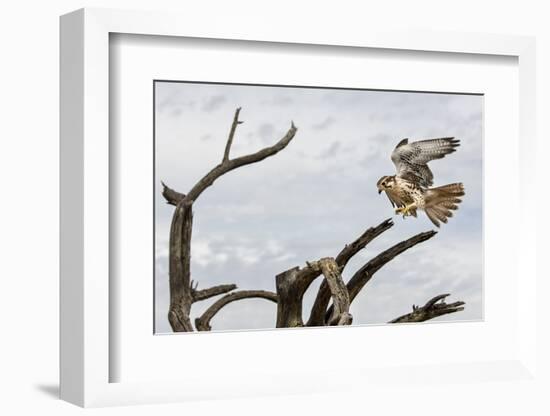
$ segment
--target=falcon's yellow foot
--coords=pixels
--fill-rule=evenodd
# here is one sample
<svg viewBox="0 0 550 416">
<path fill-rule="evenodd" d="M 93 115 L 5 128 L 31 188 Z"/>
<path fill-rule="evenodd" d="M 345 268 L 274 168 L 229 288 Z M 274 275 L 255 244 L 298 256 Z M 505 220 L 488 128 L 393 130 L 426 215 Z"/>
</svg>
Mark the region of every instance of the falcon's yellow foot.
<svg viewBox="0 0 550 416">
<path fill-rule="evenodd" d="M 414 204 L 410 204 L 403 207 L 400 207 L 395 210 L 395 213 L 403 215 L 403 219 L 404 217 L 414 215 L 410 212 L 413 211 L 415 209 Z"/>
</svg>

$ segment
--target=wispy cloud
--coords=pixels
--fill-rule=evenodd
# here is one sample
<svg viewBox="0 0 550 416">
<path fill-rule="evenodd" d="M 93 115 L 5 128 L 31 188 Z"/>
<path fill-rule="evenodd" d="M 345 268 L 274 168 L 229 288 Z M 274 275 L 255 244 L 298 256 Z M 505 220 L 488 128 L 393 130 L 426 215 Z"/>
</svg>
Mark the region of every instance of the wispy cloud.
<svg viewBox="0 0 550 416">
<path fill-rule="evenodd" d="M 192 100 L 185 97 L 182 97 L 178 94 L 171 93 L 165 94 L 160 93 L 156 99 L 156 110 L 160 113 L 167 114 L 174 117 L 178 117 L 180 115 L 185 111 L 194 109 L 196 102 Z"/>
<path fill-rule="evenodd" d="M 288 95 L 275 95 L 271 97 L 262 101 L 262 105 L 263 104 L 267 106 L 287 106 L 292 104 L 293 103 L 293 99 Z"/>
<path fill-rule="evenodd" d="M 227 262 L 229 256 L 226 252 L 213 251 L 208 241 L 202 240 L 194 240 L 192 246 L 191 253 L 192 257 L 197 264 L 203 266 L 207 266 L 211 264 L 222 264 Z"/>
<path fill-rule="evenodd" d="M 337 141 L 333 142 L 331 145 L 320 153 L 318 157 L 321 159 L 326 159 L 331 157 L 335 157 L 341 148 L 341 143 Z"/>
<path fill-rule="evenodd" d="M 272 142 L 274 140 L 275 132 L 275 127 L 273 124 L 269 123 L 262 123 L 257 130 L 257 134 L 264 143 Z"/>
<path fill-rule="evenodd" d="M 223 95 L 215 95 L 208 97 L 206 101 L 204 102 L 202 106 L 202 110 L 206 112 L 212 112 L 220 108 L 227 100 L 225 96 Z"/>
<path fill-rule="evenodd" d="M 316 123 L 312 125 L 312 128 L 316 130 L 321 130 L 325 129 L 334 124 L 336 120 L 333 117 L 329 116 L 320 122 Z"/>
</svg>

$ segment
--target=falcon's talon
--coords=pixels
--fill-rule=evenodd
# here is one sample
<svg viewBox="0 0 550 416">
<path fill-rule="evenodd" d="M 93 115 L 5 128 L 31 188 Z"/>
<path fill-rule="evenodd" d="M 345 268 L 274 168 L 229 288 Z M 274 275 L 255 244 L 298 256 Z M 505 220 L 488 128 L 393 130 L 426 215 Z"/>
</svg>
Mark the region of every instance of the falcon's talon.
<svg viewBox="0 0 550 416">
<path fill-rule="evenodd" d="M 404 219 L 407 216 L 413 215 L 411 213 L 411 209 L 413 206 L 413 204 L 410 204 L 396 209 L 395 212 L 397 214 L 402 214 Z"/>
</svg>

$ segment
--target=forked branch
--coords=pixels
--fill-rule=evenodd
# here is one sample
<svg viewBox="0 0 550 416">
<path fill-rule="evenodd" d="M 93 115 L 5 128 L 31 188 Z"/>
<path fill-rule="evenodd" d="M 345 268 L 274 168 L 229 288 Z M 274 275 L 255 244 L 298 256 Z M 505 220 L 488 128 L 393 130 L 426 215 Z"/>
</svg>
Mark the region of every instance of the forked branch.
<svg viewBox="0 0 550 416">
<path fill-rule="evenodd" d="M 431 238 L 436 234 L 435 230 L 418 234 L 410 238 L 395 245 L 379 254 L 369 261 L 354 274 L 347 284 L 351 303 L 358 294 L 380 268 L 405 251 Z M 333 305 L 327 310 L 330 300 L 331 294 L 326 282 L 322 282 L 313 305 L 309 319 L 307 323 L 308 326 L 321 326 L 326 325 L 333 312 Z"/>
<path fill-rule="evenodd" d="M 285 148 L 293 139 L 298 130 L 292 122 L 291 127 L 283 137 L 278 142 L 271 146 L 262 149 L 254 153 L 232 159 L 229 159 L 229 153 L 234 137 L 230 134 L 226 147 L 226 151 L 222 163 L 216 166 L 194 185 L 185 198 L 196 200 L 204 190 L 213 184 L 216 179 L 230 171 L 243 166 L 259 162 L 267 158 L 276 154 Z M 234 120 L 234 127 L 243 122 L 238 121 L 238 114 L 241 109 L 237 109 Z"/>
<path fill-rule="evenodd" d="M 235 290 L 236 285 L 223 285 L 198 291 L 190 279 L 191 237 L 193 225 L 193 204 L 206 188 L 212 185 L 216 179 L 228 172 L 242 166 L 258 162 L 276 154 L 285 148 L 295 136 L 297 129 L 292 122 L 287 133 L 276 143 L 272 146 L 266 147 L 254 153 L 233 159 L 229 157 L 237 126 L 243 122 L 239 120 L 240 107 L 235 112 L 222 161 L 195 184 L 187 195 L 177 192 L 162 182 L 163 189 L 162 193 L 168 204 L 176 206 L 172 221 L 170 231 L 169 256 L 170 308 L 168 314 L 168 318 L 174 332 L 193 331 L 190 316 L 191 305 L 195 302 Z"/>
<path fill-rule="evenodd" d="M 412 312 L 389 321 L 389 323 L 404 323 L 423 322 L 437 317 L 456 312 L 463 311 L 464 309 L 465 302 L 459 301 L 449 304 L 444 301 L 446 297 L 450 296 L 450 294 L 442 294 L 431 299 L 422 307 L 414 305 L 412 307 L 413 311 Z"/>
<path fill-rule="evenodd" d="M 318 278 L 322 273 L 321 267 L 311 267 L 318 262 L 306 262 L 306 267 L 295 267 L 279 274 L 276 277 L 276 286 L 279 299 L 277 318 L 277 327 L 297 327 L 304 326 L 302 315 L 302 310 L 303 296 L 314 280 Z M 392 220 L 388 219 L 377 226 L 368 229 L 354 241 L 343 248 L 334 260 L 338 267 L 340 275 L 351 258 L 355 255 L 374 239 L 385 231 L 391 228 L 394 224 Z M 328 302 L 331 296 L 331 292 L 327 284 L 324 281 L 327 290 Z"/>
</svg>

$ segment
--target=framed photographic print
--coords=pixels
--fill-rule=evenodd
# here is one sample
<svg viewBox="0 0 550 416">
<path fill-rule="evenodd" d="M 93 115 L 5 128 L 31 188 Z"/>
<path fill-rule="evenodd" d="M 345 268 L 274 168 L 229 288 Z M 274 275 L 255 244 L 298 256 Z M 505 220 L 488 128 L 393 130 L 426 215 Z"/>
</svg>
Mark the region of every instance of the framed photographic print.
<svg viewBox="0 0 550 416">
<path fill-rule="evenodd" d="M 205 29 L 188 16 L 86 9 L 61 17 L 62 143 L 61 396 L 81 406 L 92 406 L 357 389 L 391 383 L 396 377 L 404 383 L 443 382 L 447 372 L 468 383 L 484 380 L 523 380 L 532 376 L 536 332 L 529 322 L 535 313 L 534 230 L 521 226 L 529 203 L 533 162 L 534 48 L 531 38 L 485 35 L 365 32 L 361 39 L 344 33 L 326 38 L 323 32 L 281 31 L 270 25 L 237 36 L 225 25 Z M 326 360 L 343 349 L 350 360 Z M 512 239 L 501 239 L 504 226 Z M 328 376 L 337 383 L 322 383 Z"/>
</svg>

